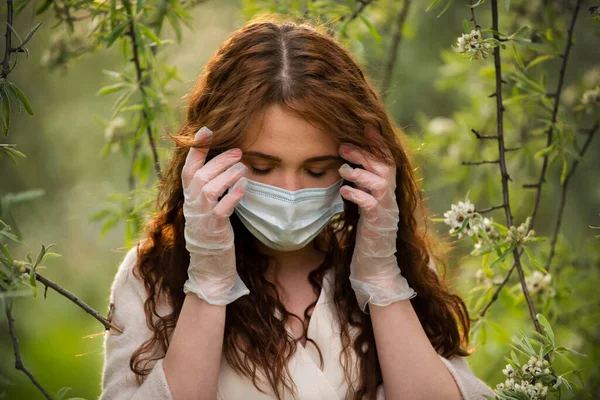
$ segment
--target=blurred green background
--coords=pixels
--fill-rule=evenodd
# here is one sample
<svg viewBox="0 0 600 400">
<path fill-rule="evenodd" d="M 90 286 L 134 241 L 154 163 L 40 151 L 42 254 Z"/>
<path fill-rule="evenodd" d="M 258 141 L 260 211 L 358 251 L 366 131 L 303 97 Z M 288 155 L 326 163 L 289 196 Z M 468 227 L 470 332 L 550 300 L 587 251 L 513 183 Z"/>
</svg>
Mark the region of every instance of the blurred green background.
<svg viewBox="0 0 600 400">
<path fill-rule="evenodd" d="M 100 225 L 89 220 L 111 192 L 126 193 L 129 161 L 116 152 L 101 160 L 100 151 L 105 144 L 104 127 L 96 119 L 109 120 L 113 98 L 94 95 L 101 87 L 113 83 L 101 69 L 122 70 L 124 61 L 117 47 L 86 55 L 72 64 L 68 71 L 49 71 L 41 62 L 50 45 L 52 17 L 47 13 L 40 18 L 27 11 L 18 16 L 14 25 L 26 30 L 43 21 L 41 29 L 30 43 L 31 58 L 22 57 L 11 77 L 27 95 L 37 115 L 16 114 L 8 141 L 28 156 L 15 166 L 7 157 L 0 160 L 0 196 L 36 188 L 44 189 L 44 197 L 12 209 L 27 246 L 13 248 L 13 256 L 23 259 L 26 252 L 37 254 L 41 244 L 57 243 L 53 250 L 63 256 L 49 260 L 41 274 L 71 291 L 106 316 L 111 281 L 125 252 L 122 222 L 102 238 Z M 425 12 L 426 4 L 417 2 L 410 9 L 387 102 L 390 115 L 409 135 L 430 210 L 439 217 L 467 194 L 479 209 L 501 203 L 500 173 L 497 166 L 462 167 L 461 162 L 497 158 L 497 144 L 478 142 L 470 131 L 471 127 L 493 135 L 494 100 L 487 97 L 493 90 L 492 61 L 468 61 L 450 49 L 462 32 L 463 20 L 469 16 L 467 7 L 455 6 L 439 19 L 436 12 Z M 537 312 L 548 311 L 560 343 L 588 354 L 588 358 L 575 360 L 588 381 L 588 388 L 598 393 L 598 297 L 600 242 L 591 226 L 600 226 L 600 140 L 595 139 L 571 183 L 555 265 L 565 274 L 553 278 L 557 292 L 554 303 L 540 302 Z M 44 300 L 42 286 L 37 298 L 26 295 L 14 299 L 13 315 L 24 362 L 41 383 L 53 393 L 65 386 L 73 388 L 68 395 L 92 399 L 100 396 L 103 326 L 51 289 Z M 181 115 L 185 102 L 178 100 L 190 89 L 202 67 L 227 36 L 245 22 L 240 1 L 205 1 L 191 10 L 195 32 L 185 29 L 183 42 L 163 49 L 165 61 L 178 67 L 182 81 L 171 87 L 174 93 L 170 100 Z M 469 360 L 475 374 L 493 387 L 501 380 L 511 336 L 520 328 L 532 330 L 525 303 L 514 294 L 504 293 L 488 314 L 494 325 L 487 326 L 485 342 Z M 563 96 L 567 105 L 575 103 L 584 89 L 600 84 L 598 27 L 582 16 L 575 33 L 577 39 L 569 62 Z M 531 139 L 531 148 L 507 155 L 514 219 L 519 225 L 533 209 L 533 191 L 522 190 L 519 185 L 537 180 L 541 161 L 532 154 L 544 147 L 545 139 Z M 5 318 L 0 319 L 0 385 L 10 400 L 43 398 L 22 372 L 16 371 Z M 391 33 L 382 29 L 383 44 L 374 40 L 363 25 L 357 24 L 356 33 L 362 41 L 350 44 L 375 86 L 380 84 Z M 455 288 L 472 304 L 476 297 L 468 291 L 477 283 L 474 274 L 481 261 L 468 257 L 469 244 L 456 241 L 447 273 Z M 560 162 L 550 167 L 536 226 L 537 235 L 548 236 L 555 223 L 560 191 Z M 535 122 L 526 105 L 507 106 L 507 136 L 512 148 Z M 548 87 L 555 87 L 560 60 L 544 62 L 548 72 Z M 448 226 L 433 222 L 429 228 L 448 241 Z M 159 133 L 163 166 L 171 143 Z M 487 7 L 478 19 L 480 25 L 489 26 Z M 547 254 L 547 242 L 538 245 L 541 259 Z M 493 211 L 494 220 L 505 223 L 503 212 Z M 589 115 L 576 123 L 583 127 L 591 126 Z M 176 131 L 179 121 L 175 118 L 167 128 Z M 173 32 L 167 27 L 162 37 L 174 38 Z M 564 29 L 565 20 L 559 15 L 556 23 Z M 380 13 L 371 15 L 376 26 Z"/>
</svg>

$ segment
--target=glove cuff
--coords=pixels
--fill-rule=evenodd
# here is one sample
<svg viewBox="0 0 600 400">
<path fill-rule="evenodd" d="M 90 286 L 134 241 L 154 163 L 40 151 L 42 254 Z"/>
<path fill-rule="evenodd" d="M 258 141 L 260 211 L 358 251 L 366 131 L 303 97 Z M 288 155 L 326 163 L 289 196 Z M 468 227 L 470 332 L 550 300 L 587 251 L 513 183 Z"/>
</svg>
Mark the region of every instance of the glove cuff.
<svg viewBox="0 0 600 400">
<path fill-rule="evenodd" d="M 192 281 L 189 277 L 184 284 L 183 291 L 186 294 L 190 292 L 196 294 L 199 298 L 212 305 L 225 306 L 233 302 L 239 298 L 250 293 L 250 291 L 238 275 L 236 273 L 236 278 L 232 287 L 228 290 L 214 291 L 214 283 L 211 282 L 210 286 L 212 290 L 207 290 L 201 282 Z"/>
<path fill-rule="evenodd" d="M 367 302 L 379 306 L 386 306 L 396 301 L 411 299 L 417 295 L 416 291 L 410 287 L 406 279 L 399 273 L 395 277 L 387 288 L 383 288 L 378 286 L 357 280 L 350 276 L 351 285 L 355 293 L 361 311 L 366 314 L 371 314 L 367 309 Z"/>
</svg>

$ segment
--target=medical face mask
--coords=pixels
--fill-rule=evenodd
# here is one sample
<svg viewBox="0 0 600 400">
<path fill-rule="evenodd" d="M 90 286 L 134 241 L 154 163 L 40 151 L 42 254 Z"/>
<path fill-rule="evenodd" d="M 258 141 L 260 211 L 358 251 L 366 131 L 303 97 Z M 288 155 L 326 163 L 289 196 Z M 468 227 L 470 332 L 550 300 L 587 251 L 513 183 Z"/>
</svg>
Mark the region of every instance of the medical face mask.
<svg viewBox="0 0 600 400">
<path fill-rule="evenodd" d="M 295 191 L 290 191 L 248 179 L 248 183 L 242 199 L 237 203 L 234 210 L 244 225 L 257 239 L 270 248 L 281 251 L 291 251 L 303 248 L 319 234 L 332 217 L 343 212 L 344 208 L 343 199 L 339 192 L 343 179 L 326 188 L 308 188 Z"/>
</svg>

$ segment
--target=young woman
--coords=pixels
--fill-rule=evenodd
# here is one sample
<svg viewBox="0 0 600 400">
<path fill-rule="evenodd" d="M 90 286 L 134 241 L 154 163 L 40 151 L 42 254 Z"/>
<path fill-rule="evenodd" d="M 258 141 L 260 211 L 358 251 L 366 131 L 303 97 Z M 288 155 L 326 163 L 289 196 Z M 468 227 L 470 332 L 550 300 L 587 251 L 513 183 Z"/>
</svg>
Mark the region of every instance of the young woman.
<svg viewBox="0 0 600 400">
<path fill-rule="evenodd" d="M 206 66 L 190 95 L 186 121 L 177 136 L 168 135 L 177 143 L 167 172 L 159 185 L 160 210 L 147 225 L 147 236 L 125 255 L 111 287 L 112 323 L 121 329 L 106 332 L 101 399 L 245 399 L 481 399 L 494 393 L 472 373 L 467 362 L 469 322 L 467 309 L 460 297 L 450 292 L 433 265 L 427 235 L 417 225 L 415 212 L 426 212 L 409 157 L 382 102 L 350 53 L 318 27 L 265 17 L 252 20 L 230 36 Z"/>
</svg>

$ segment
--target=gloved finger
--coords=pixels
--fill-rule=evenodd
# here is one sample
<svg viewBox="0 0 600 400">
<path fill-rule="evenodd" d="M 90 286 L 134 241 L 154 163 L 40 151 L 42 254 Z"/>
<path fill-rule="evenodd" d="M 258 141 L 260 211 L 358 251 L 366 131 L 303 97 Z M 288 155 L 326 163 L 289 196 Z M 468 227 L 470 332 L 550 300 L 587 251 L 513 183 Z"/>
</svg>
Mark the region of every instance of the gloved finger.
<svg viewBox="0 0 600 400">
<path fill-rule="evenodd" d="M 240 149 L 234 148 L 218 155 L 205 164 L 203 167 L 197 170 L 193 177 L 194 188 L 190 187 L 188 191 L 190 197 L 195 198 L 203 187 L 225 170 L 240 160 L 242 154 Z M 239 153 L 236 155 L 236 151 Z"/>
<path fill-rule="evenodd" d="M 388 159 L 392 160 L 393 156 L 389 148 L 383 139 L 382 135 L 379 132 L 379 131 L 369 126 L 367 129 L 367 134 L 371 140 L 372 140 L 378 144 L 381 149 L 383 149 L 384 152 L 388 158 Z"/>
<path fill-rule="evenodd" d="M 230 217 L 234 209 L 236 204 L 240 201 L 244 194 L 247 186 L 248 180 L 246 177 L 241 177 L 234 185 L 231 189 L 218 203 L 213 210 L 213 214 L 217 217 L 221 217 L 226 218 Z"/>
<path fill-rule="evenodd" d="M 388 200 L 385 198 L 390 188 L 387 181 L 375 174 L 366 170 L 359 168 L 352 168 L 347 164 L 343 164 L 338 171 L 343 178 L 356 184 L 361 188 L 365 188 L 380 202 Z"/>
<path fill-rule="evenodd" d="M 395 166 L 391 166 L 375 159 L 374 157 L 363 150 L 352 144 L 348 143 L 342 143 L 339 148 L 339 154 L 345 159 L 352 163 L 362 165 L 364 169 L 373 173 L 383 178 L 389 182 L 395 181 L 396 171 Z"/>
<path fill-rule="evenodd" d="M 199 149 L 191 147 L 189 150 L 183 167 L 181 176 L 183 188 L 185 191 L 190 184 L 197 170 L 201 168 L 204 164 L 206 156 L 208 152 L 209 148 Z M 202 144 L 207 143 L 212 135 L 212 131 L 204 126 L 199 129 L 195 136 L 194 141 L 195 144 Z"/>
<path fill-rule="evenodd" d="M 205 185 L 200 190 L 200 207 L 199 212 L 203 214 L 211 212 L 217 203 L 220 196 L 239 179 L 247 173 L 247 167 L 242 162 L 238 162 L 220 174 Z M 202 171 L 199 171 L 195 174 L 197 175 Z"/>
<path fill-rule="evenodd" d="M 374 221 L 377 217 L 377 209 L 379 205 L 378 201 L 371 195 L 361 190 L 351 187 L 347 185 L 343 185 L 340 189 L 340 193 L 342 197 L 358 205 L 360 209 L 361 213 L 361 217 L 365 216 L 364 217 L 369 220 Z"/>
</svg>

